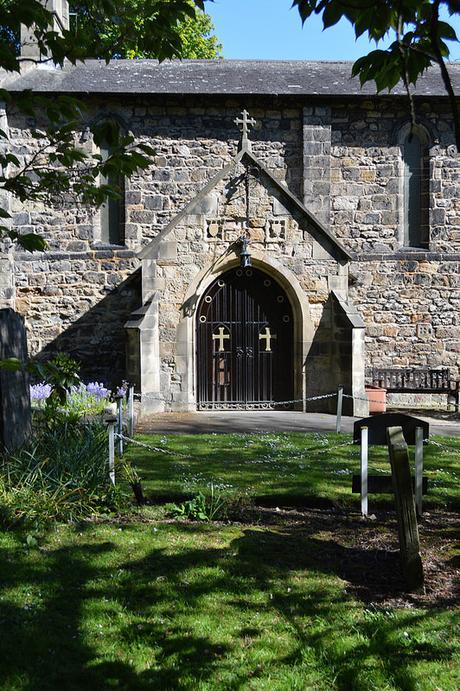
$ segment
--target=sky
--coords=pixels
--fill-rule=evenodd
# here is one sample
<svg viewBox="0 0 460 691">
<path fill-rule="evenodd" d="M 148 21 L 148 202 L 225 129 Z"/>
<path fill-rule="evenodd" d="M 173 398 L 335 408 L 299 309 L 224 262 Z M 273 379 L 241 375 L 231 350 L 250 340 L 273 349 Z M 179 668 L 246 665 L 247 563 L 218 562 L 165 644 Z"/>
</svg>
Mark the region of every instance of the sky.
<svg viewBox="0 0 460 691">
<path fill-rule="evenodd" d="M 293 60 L 298 59 L 321 60 L 354 60 L 376 48 L 374 43 L 370 44 L 363 36 L 356 42 L 352 26 L 345 20 L 323 32 L 321 19 L 316 16 L 308 19 L 303 28 L 296 8 L 291 9 L 292 0 L 215 0 L 215 2 L 206 2 L 206 12 L 211 15 L 216 28 L 216 34 L 224 48 L 224 57 L 230 59 L 280 59 Z M 451 59 L 460 60 L 460 44 L 451 44 Z M 460 36 L 460 22 L 456 22 L 455 28 Z"/>
</svg>

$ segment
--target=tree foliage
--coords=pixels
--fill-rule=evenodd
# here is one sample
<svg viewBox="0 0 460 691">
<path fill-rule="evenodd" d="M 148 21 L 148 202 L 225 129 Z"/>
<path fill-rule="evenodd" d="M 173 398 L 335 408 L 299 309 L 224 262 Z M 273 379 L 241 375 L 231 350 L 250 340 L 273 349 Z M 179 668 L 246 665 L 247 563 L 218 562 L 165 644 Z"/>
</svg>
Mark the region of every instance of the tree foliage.
<svg viewBox="0 0 460 691">
<path fill-rule="evenodd" d="M 222 46 L 219 42 L 217 37 L 213 34 L 214 26 L 211 18 L 209 15 L 198 10 L 195 18 L 186 18 L 179 26 L 179 31 L 181 39 L 182 49 L 181 57 L 188 59 L 210 59 L 222 57 Z M 146 55 L 145 57 L 151 57 Z"/>
<path fill-rule="evenodd" d="M 352 74 L 359 77 L 362 84 L 373 80 L 379 92 L 385 89 L 391 90 L 398 82 L 403 81 L 409 97 L 412 117 L 415 123 L 415 115 L 411 87 L 430 65 L 438 65 L 449 98 L 454 119 L 457 148 L 460 148 L 460 123 L 457 102 L 446 65 L 449 55 L 448 41 L 457 41 L 455 29 L 449 21 L 445 21 L 440 17 L 447 15 L 451 18 L 460 14 L 460 0 L 293 0 L 293 6 L 297 6 L 303 23 L 313 14 L 322 15 L 324 29 L 334 25 L 344 17 L 353 25 L 357 38 L 364 35 L 377 43 L 387 36 L 393 36 L 394 40 L 387 49 L 377 49 L 360 58 L 354 63 Z"/>
<path fill-rule="evenodd" d="M 48 98 L 30 91 L 16 92 L 7 90 L 7 81 L 0 93 L 0 99 L 6 103 L 9 113 L 27 117 L 36 146 L 33 153 L 16 153 L 7 132 L 0 129 L 0 189 L 25 202 L 64 200 L 70 198 L 82 203 L 100 205 L 109 197 L 117 198 L 120 193 L 115 184 L 100 184 L 100 180 L 120 179 L 148 166 L 154 150 L 146 143 L 137 142 L 125 132 L 118 121 L 111 118 L 93 121 L 84 102 L 68 96 Z M 204 11 L 203 0 L 85 0 L 85 20 L 68 30 L 53 31 L 53 16 L 39 0 L 0 0 L 0 67 L 7 73 L 19 72 L 24 62 L 48 62 L 63 66 L 65 59 L 73 64 L 88 57 L 103 59 L 107 62 L 116 55 L 126 54 L 147 55 L 154 49 L 159 60 L 182 55 L 191 37 L 183 28 L 196 21 L 196 11 Z M 47 243 L 36 233 L 19 234 L 9 223 L 10 215 L 6 208 L 0 208 L 0 238 L 8 238 L 30 251 L 44 249 Z M 20 24 L 29 27 L 40 50 L 40 57 L 23 59 L 15 48 Z M 102 145 L 110 147 L 110 156 L 104 159 L 97 151 Z M 109 24 L 117 28 L 109 34 L 106 29 Z"/>
<path fill-rule="evenodd" d="M 171 34 L 170 38 L 174 56 L 186 59 L 210 59 L 220 57 L 222 48 L 213 32 L 214 28 L 211 17 L 202 10 L 198 8 L 189 0 L 191 10 L 190 15 L 183 14 L 176 22 L 171 25 Z M 119 22 L 114 22 L 111 16 L 106 17 L 100 32 L 100 40 L 104 42 L 114 58 L 161 58 L 155 41 L 149 41 L 145 45 L 144 36 L 149 18 L 146 14 L 144 0 L 125 0 L 124 11 L 128 13 L 126 17 L 137 30 L 129 41 L 125 41 L 125 37 Z M 90 3 L 80 0 L 70 0 L 70 6 L 75 15 L 73 26 L 80 31 L 86 31 L 93 21 Z"/>
</svg>

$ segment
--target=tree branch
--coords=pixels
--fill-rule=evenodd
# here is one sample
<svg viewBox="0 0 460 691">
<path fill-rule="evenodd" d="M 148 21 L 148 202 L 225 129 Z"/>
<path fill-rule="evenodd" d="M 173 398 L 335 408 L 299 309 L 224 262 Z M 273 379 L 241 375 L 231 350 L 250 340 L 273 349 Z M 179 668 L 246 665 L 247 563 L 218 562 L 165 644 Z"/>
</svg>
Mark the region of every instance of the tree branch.
<svg viewBox="0 0 460 691">
<path fill-rule="evenodd" d="M 439 10 L 440 0 L 434 0 L 432 15 L 430 22 L 430 35 L 434 54 L 436 61 L 440 67 L 441 73 L 445 88 L 448 94 L 454 120 L 454 127 L 457 150 L 460 150 L 460 119 L 457 101 L 450 77 L 440 49 L 438 35 Z"/>
<path fill-rule="evenodd" d="M 413 95 L 410 89 L 407 61 L 407 47 L 403 43 L 402 38 L 403 20 L 401 10 L 401 3 L 400 5 L 400 10 L 398 15 L 397 34 L 397 41 L 401 56 L 403 68 L 403 80 L 408 98 L 410 110 L 411 124 L 412 125 L 411 130 L 415 127 L 416 123 L 415 105 L 414 102 Z"/>
</svg>

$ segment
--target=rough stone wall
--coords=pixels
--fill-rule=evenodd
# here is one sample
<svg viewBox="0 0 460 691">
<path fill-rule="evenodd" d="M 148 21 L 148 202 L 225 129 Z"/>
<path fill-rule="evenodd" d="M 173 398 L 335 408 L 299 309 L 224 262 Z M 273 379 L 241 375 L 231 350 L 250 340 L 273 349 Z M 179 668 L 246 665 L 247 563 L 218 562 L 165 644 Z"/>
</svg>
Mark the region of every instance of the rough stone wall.
<svg viewBox="0 0 460 691">
<path fill-rule="evenodd" d="M 208 106 L 184 100 L 166 99 L 163 105 L 134 105 L 131 110 L 119 111 L 119 115 L 129 123 L 129 128 L 138 140 L 146 140 L 157 152 L 152 168 L 140 176 L 135 176 L 128 185 L 128 196 L 127 232 L 138 244 L 144 244 L 157 235 L 168 223 L 200 190 L 222 167 L 230 162 L 236 153 L 239 133 L 234 121 L 244 107 L 248 108 L 258 124 L 251 137 L 254 141 L 253 151 L 267 167 L 280 179 L 285 179 L 293 192 L 300 196 L 302 181 L 301 122 L 300 107 L 281 107 L 269 102 L 265 107 L 246 98 L 244 106 L 237 101 L 218 101 Z"/>
<path fill-rule="evenodd" d="M 331 114 L 331 221 L 332 230 L 350 249 L 363 256 L 368 252 L 395 252 L 402 248 L 402 165 L 399 135 L 408 122 L 407 104 L 383 99 L 378 102 L 370 101 L 333 107 Z M 460 202 L 458 183 L 460 176 L 460 157 L 455 148 L 451 116 L 444 105 L 419 103 L 417 109 L 419 120 L 430 138 L 429 156 L 430 162 L 430 252 L 458 252 L 460 248 L 460 234 L 458 230 Z"/>
<path fill-rule="evenodd" d="M 372 101 L 332 109 L 331 188 L 331 228 L 350 250 L 355 252 L 358 260 L 350 268 L 350 297 L 359 309 L 366 323 L 367 366 L 450 367 L 453 377 L 459 377 L 460 327 L 460 241 L 459 225 L 460 219 L 460 156 L 456 151 L 450 114 L 443 104 L 417 103 L 419 118 L 431 138 L 429 153 L 430 165 L 430 243 L 426 250 L 402 247 L 402 165 L 398 134 L 407 122 L 405 104 L 395 108 L 395 102 L 382 100 L 377 107 Z"/>
<path fill-rule="evenodd" d="M 14 308 L 15 302 L 14 267 L 12 248 L 10 242 L 6 240 L 0 243 L 0 308 Z M 0 102 L 0 128 L 8 137 L 9 133 L 8 122 L 4 104 Z M 9 213 L 11 210 L 11 200 L 10 195 L 2 190 L 0 190 L 0 208 Z M 8 142 L 6 138 L 0 139 L 0 152 L 3 154 L 7 153 Z M 1 219 L 1 225 L 8 226 L 12 222 L 8 219 Z"/>
<path fill-rule="evenodd" d="M 125 340 L 123 325 L 132 310 L 139 306 L 140 289 L 125 288 L 125 280 L 140 265 L 133 253 L 155 237 L 181 209 L 236 153 L 239 132 L 233 120 L 241 113 L 242 105 L 234 100 L 203 106 L 199 100 L 174 98 L 152 103 L 136 99 L 99 103 L 94 100 L 92 116 L 102 112 L 116 115 L 124 121 L 137 140 L 147 142 L 157 150 L 152 166 L 126 183 L 126 247 L 107 246 L 100 242 L 99 214 L 93 210 L 76 204 L 70 197 L 57 200 L 54 204 L 36 203 L 25 206 L 14 200 L 12 210 L 14 227 L 23 232 L 38 232 L 48 240 L 48 252 L 29 254 L 15 252 L 16 307 L 26 318 L 31 354 L 38 354 L 45 348 L 52 351 L 66 349 L 83 362 L 84 370 L 96 377 L 94 353 L 102 363 L 99 377 L 120 378 L 123 367 Z M 299 108 L 282 108 L 269 100 L 265 105 L 250 105 L 251 112 L 259 121 L 254 150 L 267 167 L 280 179 L 285 179 L 299 195 L 301 184 L 301 121 Z M 32 130 L 44 124 L 37 120 L 10 115 L 10 132 L 14 153 L 22 160 L 33 154 L 43 141 L 32 136 Z M 181 272 L 187 277 L 194 246 L 192 237 L 181 253 Z M 11 288 L 11 275 L 4 272 L 0 280 L 0 291 Z M 174 282 L 176 269 L 162 267 L 161 275 Z M 78 136 L 82 146 L 88 146 L 85 132 Z M 0 268 L 4 269 L 5 258 L 0 255 Z"/>
<path fill-rule="evenodd" d="M 311 106 L 303 108 L 303 196 L 306 207 L 314 213 L 318 219 L 328 226 L 330 221 L 331 201 L 331 110 L 329 106 L 319 105 L 321 106 Z"/>
<path fill-rule="evenodd" d="M 428 258 L 423 254 L 402 260 L 383 255 L 351 264 L 351 274 L 358 279 L 350 290 L 350 296 L 360 311 L 366 323 L 367 362 L 368 366 L 419 367 L 449 367 L 454 375 L 458 376 L 460 344 L 460 256 L 439 255 Z"/>
<path fill-rule="evenodd" d="M 238 133 L 234 120 L 244 107 L 259 121 L 251 136 L 254 154 L 320 217 L 344 245 L 358 256 L 351 268 L 351 296 L 367 323 L 367 365 L 449 366 L 458 377 L 459 327 L 460 209 L 460 157 L 455 150 L 450 116 L 444 104 L 417 103 L 420 118 L 430 135 L 430 245 L 428 251 L 403 248 L 401 225 L 401 154 L 397 135 L 408 120 L 406 102 L 393 99 L 322 103 L 283 103 L 276 99 L 239 99 L 167 98 L 163 102 L 133 99 L 93 102 L 93 112 L 115 113 L 124 120 L 138 141 L 145 141 L 157 148 L 153 166 L 128 182 L 126 189 L 126 248 L 101 246 L 98 233 L 99 215 L 64 198 L 53 206 L 12 204 L 13 225 L 24 232 L 39 231 L 50 241 L 46 256 L 17 254 L 15 261 L 17 309 L 25 315 L 33 354 L 71 334 L 74 348 L 89 358 L 102 344 L 107 357 L 124 346 L 120 329 L 117 333 L 115 350 L 109 345 L 115 319 L 99 323 L 86 344 L 89 331 L 81 330 L 77 336 L 70 326 L 104 302 L 138 265 L 132 253 L 158 235 L 167 224 L 236 153 Z M 216 241 L 204 250 L 202 219 L 175 230 L 179 244 L 177 264 L 166 256 L 157 265 L 157 280 L 177 293 L 162 308 L 165 368 L 174 331 L 172 313 L 178 308 L 184 287 L 218 248 Z M 308 244 L 295 228 L 289 241 L 265 242 L 263 250 L 276 257 L 295 273 L 309 297 L 314 325 L 319 326 L 328 292 L 326 263 L 307 257 Z M 40 142 L 29 135 L 36 122 L 10 117 L 9 125 L 17 156 L 29 155 Z M 6 305 L 14 301 L 11 257 L 0 253 L 0 300 Z M 283 222 L 283 211 L 269 206 L 262 198 L 251 233 L 256 243 L 265 235 L 267 215 Z M 124 306 L 119 293 L 114 293 L 120 303 L 120 317 L 141 298 L 131 293 Z M 210 219 L 214 214 L 212 204 L 207 210 Z M 228 216 L 244 212 L 228 209 Z M 221 245 L 228 247 L 230 234 Z M 118 311 L 114 299 L 110 310 Z M 241 228 L 234 226 L 235 239 Z"/>
<path fill-rule="evenodd" d="M 83 376 L 116 384 L 124 378 L 125 368 L 125 343 L 124 324 L 133 310 L 140 305 L 140 286 L 139 277 L 135 272 L 139 264 L 132 251 L 124 250 L 117 251 L 106 250 L 97 252 L 65 253 L 48 253 L 41 258 L 32 255 L 18 254 L 16 260 L 17 309 L 26 319 L 30 351 L 34 355 L 41 353 L 51 354 L 60 351 L 67 352 L 81 362 Z"/>
</svg>

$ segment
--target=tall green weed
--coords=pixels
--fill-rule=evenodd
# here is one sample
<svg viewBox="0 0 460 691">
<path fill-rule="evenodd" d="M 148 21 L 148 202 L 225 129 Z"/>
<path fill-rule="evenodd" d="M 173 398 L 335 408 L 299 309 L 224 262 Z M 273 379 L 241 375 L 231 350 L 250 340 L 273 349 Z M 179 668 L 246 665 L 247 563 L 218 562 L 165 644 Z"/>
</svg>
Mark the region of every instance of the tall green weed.
<svg viewBox="0 0 460 691">
<path fill-rule="evenodd" d="M 96 513 L 118 510 L 125 500 L 121 491 L 110 483 L 108 472 L 107 449 L 107 432 L 103 425 L 96 423 L 81 424 L 69 420 L 50 427 L 42 427 L 31 448 L 25 448 L 14 454 L 3 458 L 0 470 L 0 527 L 7 529 L 20 525 L 40 528 L 54 521 L 76 521 Z"/>
</svg>

